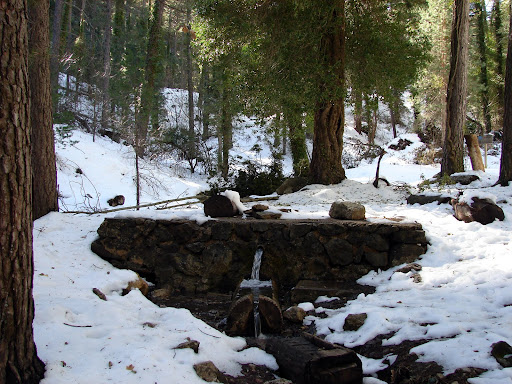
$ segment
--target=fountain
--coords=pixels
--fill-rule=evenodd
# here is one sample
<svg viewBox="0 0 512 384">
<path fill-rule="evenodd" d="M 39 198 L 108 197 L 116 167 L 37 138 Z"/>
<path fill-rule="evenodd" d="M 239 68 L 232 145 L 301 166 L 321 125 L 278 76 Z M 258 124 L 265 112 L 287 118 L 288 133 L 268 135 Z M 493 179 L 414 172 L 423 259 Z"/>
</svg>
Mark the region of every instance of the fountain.
<svg viewBox="0 0 512 384">
<path fill-rule="evenodd" d="M 255 252 L 251 274 L 251 278 L 249 280 L 245 279 L 240 283 L 240 289 L 250 289 L 253 296 L 254 325 L 254 335 L 257 339 L 261 334 L 261 323 L 259 307 L 259 303 L 260 289 L 264 288 L 268 288 L 272 289 L 272 284 L 271 280 L 263 281 L 260 280 L 260 271 L 263 253 L 263 247 L 258 247 Z"/>
</svg>

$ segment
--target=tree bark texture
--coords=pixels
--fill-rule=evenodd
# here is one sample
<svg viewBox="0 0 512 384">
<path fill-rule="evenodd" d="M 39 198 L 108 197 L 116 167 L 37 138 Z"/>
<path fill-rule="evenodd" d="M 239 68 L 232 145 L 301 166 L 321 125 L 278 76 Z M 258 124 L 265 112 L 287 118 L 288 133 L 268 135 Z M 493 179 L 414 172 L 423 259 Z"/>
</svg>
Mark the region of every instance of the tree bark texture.
<svg viewBox="0 0 512 384">
<path fill-rule="evenodd" d="M 344 98 L 331 91 L 327 84 L 321 84 L 323 98 L 317 102 L 314 118 L 314 133 L 312 159 L 310 165 L 310 176 L 311 182 L 325 185 L 339 183 L 346 178 L 341 162 L 345 116 L 344 105 Z M 336 86 L 341 88 L 345 86 L 345 0 L 335 0 L 321 43 L 321 56 L 325 65 L 331 68 L 335 68 L 336 74 Z"/>
<path fill-rule="evenodd" d="M 32 325 L 34 314 L 34 304 L 32 294 L 33 261 L 32 253 L 31 170 L 30 145 L 30 115 L 28 65 L 28 33 L 27 4 L 25 0 L 5 0 L 0 2 L 0 200 L 0 383 L 30 384 L 39 382 L 44 373 L 44 365 L 38 358 L 34 342 Z"/>
<path fill-rule="evenodd" d="M 504 98 L 505 105 L 503 121 L 503 130 L 502 153 L 500 167 L 500 173 L 499 180 L 502 185 L 505 186 L 512 180 L 512 13 L 511 15 L 510 22 L 511 28 L 508 35 L 508 52 L 506 62 L 505 87 Z"/>
<path fill-rule="evenodd" d="M 32 164 L 32 198 L 33 220 L 37 219 L 52 211 L 58 211 L 57 175 L 53 127 L 52 122 L 52 104 L 50 78 L 49 35 L 49 3 L 44 0 L 30 0 L 28 9 L 29 15 L 29 75 L 30 85 Z"/>
<path fill-rule="evenodd" d="M 446 175 L 464 171 L 464 143 L 463 139 L 466 114 L 467 74 L 469 35 L 469 2 L 466 0 L 456 0 L 454 4 L 454 18 L 452 24 L 450 70 L 447 93 L 444 152 L 441 167 L 441 174 Z"/>
</svg>

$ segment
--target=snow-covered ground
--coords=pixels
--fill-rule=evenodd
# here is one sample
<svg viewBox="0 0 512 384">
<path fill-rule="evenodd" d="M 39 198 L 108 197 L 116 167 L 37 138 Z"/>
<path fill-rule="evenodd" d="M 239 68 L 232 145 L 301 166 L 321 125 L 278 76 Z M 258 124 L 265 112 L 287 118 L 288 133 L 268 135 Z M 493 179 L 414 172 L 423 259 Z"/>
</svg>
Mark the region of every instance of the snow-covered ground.
<svg viewBox="0 0 512 384">
<path fill-rule="evenodd" d="M 369 221 L 405 220 L 421 222 L 431 244 L 426 254 L 418 261 L 422 266 L 420 283 L 414 283 L 409 274 L 393 273 L 397 268 L 373 272 L 362 278 L 360 283 L 376 286 L 376 293 L 361 296 L 336 311 L 318 308 L 316 312 L 326 312 L 327 319 L 309 315 L 305 322 L 315 321 L 319 333 L 325 335 L 327 340 L 351 347 L 360 345 L 380 334 L 395 333 L 383 343 L 395 344 L 405 340 L 431 340 L 412 350 L 424 361 L 436 361 L 449 373 L 460 367 L 477 367 L 489 370 L 470 383 L 512 383 L 512 368 L 502 368 L 490 354 L 491 344 L 501 340 L 512 344 L 512 243 L 512 187 L 492 187 L 497 178 L 499 158 L 490 156 L 488 172 L 479 174 L 482 180 L 465 187 L 458 185 L 444 192 L 455 196 L 460 192 L 492 195 L 505 212 L 506 220 L 485 226 L 475 223 L 465 224 L 454 219 L 450 206 L 434 204 L 406 206 L 404 183 L 414 186 L 438 172 L 440 167 L 413 164 L 414 149 L 420 145 L 415 135 L 405 135 L 414 144 L 404 151 L 388 151 L 382 161 L 380 174 L 396 186 L 376 189 L 372 186 L 376 163 L 363 163 L 357 168 L 347 170 L 348 179 L 337 185 L 313 185 L 269 203 L 273 208 L 290 207 L 293 211 L 282 218 L 327 217 L 330 205 L 337 199 L 364 203 Z M 48 369 L 43 384 L 70 383 L 202 383 L 192 367 L 195 363 L 211 360 L 224 372 L 235 375 L 240 371 L 240 364 L 251 362 L 277 368 L 275 358 L 255 348 L 245 349 L 244 339 L 228 337 L 195 318 L 187 310 L 157 307 L 136 290 L 123 297 L 120 292 L 135 276 L 134 272 L 116 269 L 91 252 L 90 245 L 103 218 L 119 215 L 142 215 L 150 217 L 191 217 L 201 221 L 206 219 L 199 204 L 161 212 L 149 207 L 137 213 L 84 214 L 52 213 L 36 221 L 34 229 L 34 257 L 35 261 L 34 294 L 36 309 L 34 328 L 38 353 Z M 108 209 L 106 201 L 119 194 L 126 196 L 126 205 L 135 204 L 134 168 L 133 151 L 130 147 L 98 137 L 94 143 L 90 135 L 74 131 L 71 143 L 57 145 L 59 186 L 62 210 Z M 149 202 L 194 195 L 208 188 L 205 177 L 190 175 L 149 160 L 142 165 L 144 178 L 142 200 Z M 368 319 L 359 331 L 343 332 L 343 325 L 347 314 L 368 313 Z M 383 362 L 363 358 L 365 373 L 370 374 L 387 366 Z M 174 349 L 188 338 L 201 342 L 198 355 L 189 349 Z M 253 144 L 240 142 L 235 148 L 246 154 Z M 91 291 L 96 287 L 108 296 L 103 302 Z M 377 379 L 367 378 L 367 383 L 377 383 Z"/>
</svg>

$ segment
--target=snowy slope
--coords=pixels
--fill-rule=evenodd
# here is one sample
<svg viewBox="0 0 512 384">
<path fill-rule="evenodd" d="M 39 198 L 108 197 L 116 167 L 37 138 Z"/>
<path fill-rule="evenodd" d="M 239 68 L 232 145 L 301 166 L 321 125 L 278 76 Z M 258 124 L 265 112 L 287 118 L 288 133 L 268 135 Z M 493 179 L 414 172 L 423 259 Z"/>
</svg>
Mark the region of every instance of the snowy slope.
<svg viewBox="0 0 512 384">
<path fill-rule="evenodd" d="M 437 361 L 448 373 L 459 367 L 479 367 L 490 370 L 470 383 L 512 383 L 512 368 L 502 369 L 490 355 L 490 345 L 500 339 L 512 344 L 512 278 L 511 245 L 512 187 L 492 187 L 497 178 L 498 157 L 490 157 L 490 167 L 480 181 L 466 187 L 458 185 L 443 192 L 453 196 L 466 189 L 468 195 L 491 194 L 506 213 L 505 221 L 483 226 L 477 223 L 465 224 L 453 219 L 451 207 L 445 205 L 407 206 L 404 201 L 407 193 L 403 188 L 385 187 L 376 189 L 371 185 L 377 164 L 367 163 L 347 171 L 348 179 L 337 185 L 314 185 L 269 203 L 275 209 L 285 206 L 293 209 L 282 218 L 327 217 L 330 204 L 338 199 L 363 202 L 370 221 L 397 219 L 422 223 L 431 244 L 427 252 L 418 262 L 423 266 L 421 283 L 414 283 L 408 274 L 394 273 L 394 269 L 369 273 L 359 282 L 377 287 L 375 294 L 363 295 L 336 310 L 322 310 L 329 316 L 324 319 L 311 315 L 305 321 L 315 321 L 319 331 L 330 341 L 342 343 L 349 347 L 363 344 L 377 335 L 395 332 L 394 336 L 384 342 L 391 344 L 407 340 L 427 339 L 431 341 L 413 350 L 425 361 Z M 105 215 L 73 215 L 60 212 L 49 214 L 35 222 L 34 235 L 35 282 L 34 293 L 36 312 L 34 327 L 38 354 L 48 366 L 44 384 L 67 383 L 202 383 L 191 367 L 197 362 L 211 360 L 222 370 L 231 374 L 239 372 L 241 363 L 253 362 L 275 368 L 275 359 L 259 350 L 242 350 L 246 342 L 239 338 L 229 338 L 194 317 L 187 310 L 156 307 L 136 290 L 123 297 L 119 293 L 134 276 L 134 272 L 117 270 L 90 251 L 90 246 Z M 128 206 L 135 203 L 133 152 L 131 148 L 99 137 L 93 142 L 90 135 L 75 131 L 72 138 L 79 143 L 57 146 L 59 188 L 62 195 L 61 207 L 67 209 L 108 208 L 106 200 L 118 194 L 126 195 Z M 149 161 L 142 166 L 146 179 L 143 189 L 143 201 L 148 202 L 195 194 L 208 187 L 205 179 Z M 414 148 L 420 145 L 415 136 L 404 136 L 415 144 L 404 151 L 388 151 L 381 163 L 381 175 L 396 185 L 405 182 L 414 185 L 438 172 L 438 166 L 418 166 L 412 160 Z M 205 220 L 201 205 L 168 211 L 145 210 L 121 215 L 169 218 L 177 216 Z M 368 320 L 358 332 L 342 332 L 343 323 L 348 313 L 368 313 Z M 200 353 L 172 349 L 188 338 L 200 341 Z M 385 367 L 383 362 L 363 358 L 367 375 Z M 240 140 L 234 148 L 250 156 L 251 143 Z M 99 300 L 91 291 L 97 287 L 106 294 L 108 301 Z M 376 379 L 367 378 L 366 383 L 377 383 Z M 267 156 L 261 151 L 261 162 Z"/>
</svg>

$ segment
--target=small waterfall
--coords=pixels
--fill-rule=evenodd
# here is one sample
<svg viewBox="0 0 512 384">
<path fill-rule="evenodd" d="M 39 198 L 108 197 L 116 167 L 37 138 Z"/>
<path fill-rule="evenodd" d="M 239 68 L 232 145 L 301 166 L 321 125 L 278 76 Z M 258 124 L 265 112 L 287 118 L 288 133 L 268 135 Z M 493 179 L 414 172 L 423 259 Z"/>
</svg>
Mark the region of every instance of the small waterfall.
<svg viewBox="0 0 512 384">
<path fill-rule="evenodd" d="M 251 279 L 254 280 L 259 280 L 259 275 L 261 266 L 261 262 L 263 253 L 263 249 L 262 247 L 258 247 L 255 253 L 254 258 L 251 275 Z"/>
<path fill-rule="evenodd" d="M 259 309 L 259 300 L 260 288 L 267 287 L 271 287 L 272 285 L 271 281 L 261 281 L 259 278 L 262 259 L 263 253 L 263 247 L 258 247 L 255 253 L 254 258 L 250 280 L 244 279 L 240 285 L 240 288 L 248 288 L 252 291 L 254 299 L 253 303 L 254 313 L 254 329 L 255 337 L 259 337 L 261 334 L 261 323 Z"/>
</svg>

